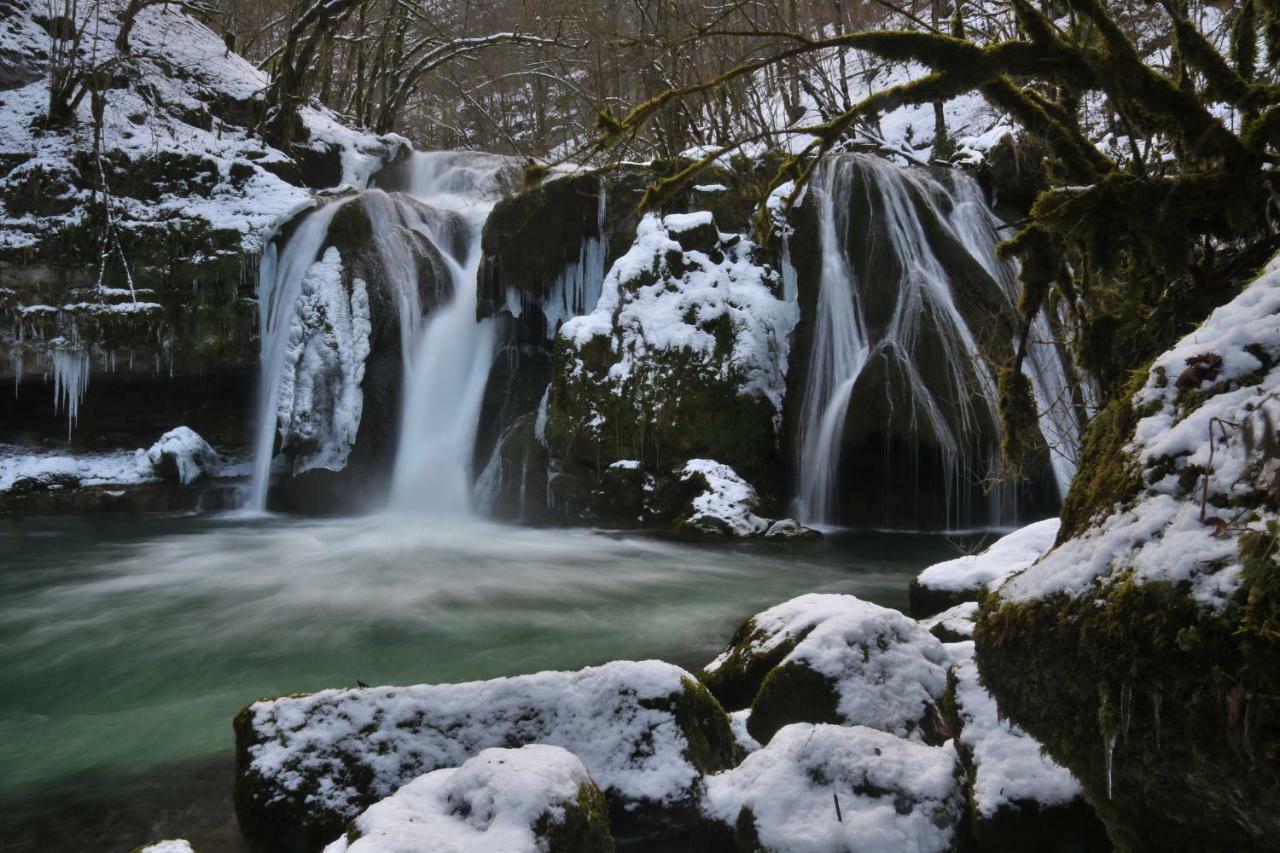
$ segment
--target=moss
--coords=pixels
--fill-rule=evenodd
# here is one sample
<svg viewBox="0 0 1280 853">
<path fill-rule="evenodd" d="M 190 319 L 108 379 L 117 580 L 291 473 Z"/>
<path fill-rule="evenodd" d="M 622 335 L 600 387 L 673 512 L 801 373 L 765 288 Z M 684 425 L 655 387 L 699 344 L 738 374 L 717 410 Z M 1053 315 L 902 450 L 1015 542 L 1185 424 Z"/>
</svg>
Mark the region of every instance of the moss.
<svg viewBox="0 0 1280 853">
<path fill-rule="evenodd" d="M 1041 446 L 1037 407 L 1029 378 L 1022 371 L 1012 367 L 1005 367 L 1000 370 L 998 378 L 998 413 L 1001 424 L 1001 448 L 1006 471 L 1015 476 L 1020 474 L 1029 458 Z"/>
<path fill-rule="evenodd" d="M 777 731 L 786 725 L 797 722 L 820 723 L 842 723 L 837 709 L 839 700 L 834 679 L 821 675 L 804 664 L 792 662 L 772 669 L 764 680 L 751 707 L 751 714 L 748 720 L 748 732 L 760 743 L 767 743 Z"/>
<path fill-rule="evenodd" d="M 687 743 L 685 757 L 700 773 L 707 774 L 732 768 L 740 761 L 741 753 L 733 735 L 729 718 L 720 704 L 704 685 L 693 679 L 682 679 L 683 689 L 669 701 L 664 700 L 652 706 L 671 711 Z"/>
<path fill-rule="evenodd" d="M 741 710 L 751 705 L 767 675 L 804 639 L 812 629 L 784 638 L 766 652 L 755 651 L 754 647 L 768 639 L 768 634 L 758 627 L 753 619 L 747 619 L 735 632 L 726 650 L 727 658 L 716 670 L 700 672 L 699 678 L 723 706 L 731 710 Z"/>
<path fill-rule="evenodd" d="M 1273 636 L 1247 629 L 1247 616 L 1237 602 L 1218 612 L 1201 607 L 1182 586 L 1121 580 L 1095 595 L 1072 600 L 1061 596 L 1023 603 L 989 601 L 981 608 L 975 637 L 982 680 L 998 701 L 1001 711 L 1039 740 L 1053 757 L 1077 776 L 1119 850 L 1268 850 L 1280 829 L 1280 674 L 1280 642 Z M 1253 607 L 1269 610 L 1276 604 L 1276 588 L 1255 578 L 1244 595 Z M 1265 574 L 1275 578 L 1274 565 Z"/>
<path fill-rule="evenodd" d="M 1135 410 L 1130 400 L 1145 383 L 1148 370 L 1134 371 L 1124 390 L 1094 417 L 1086 431 L 1080 452 L 1078 469 L 1063 505 L 1059 542 L 1078 535 L 1088 528 L 1095 516 L 1136 498 L 1143 486 L 1139 464 L 1124 449 L 1143 413 Z"/>
<path fill-rule="evenodd" d="M 566 804 L 561 818 L 557 820 L 550 814 L 544 814 L 535 822 L 534 833 L 545 845 L 545 853 L 612 853 L 615 847 L 610 828 L 609 807 L 605 798 L 594 784 L 588 782 L 580 786 L 576 804 Z"/>
</svg>

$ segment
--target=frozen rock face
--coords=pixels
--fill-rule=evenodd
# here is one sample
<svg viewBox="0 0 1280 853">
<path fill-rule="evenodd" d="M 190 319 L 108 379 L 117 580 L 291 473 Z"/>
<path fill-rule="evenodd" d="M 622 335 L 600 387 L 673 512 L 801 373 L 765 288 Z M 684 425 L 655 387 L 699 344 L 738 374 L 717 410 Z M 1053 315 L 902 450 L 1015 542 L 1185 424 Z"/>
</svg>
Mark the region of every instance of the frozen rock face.
<svg viewBox="0 0 1280 853">
<path fill-rule="evenodd" d="M 793 722 L 823 722 L 868 726 L 914 740 L 937 740 L 937 704 L 946 688 L 947 654 L 941 643 L 921 626 L 899 613 L 846 595 L 810 594 L 766 610 L 747 621 L 737 632 L 729 647 L 703 670 L 702 679 L 730 710 L 751 705 L 747 729 L 756 740 L 766 744 L 779 728 Z"/>
<path fill-rule="evenodd" d="M 594 470 L 598 464 L 634 458 L 658 468 L 664 459 L 715 458 L 754 482 L 769 471 L 769 460 L 777 460 L 788 347 L 787 336 L 795 321 L 794 306 L 783 299 L 780 275 L 761 261 L 758 249 L 743 236 L 719 233 L 709 212 L 662 216 L 648 215 L 640 222 L 631 248 L 610 268 L 594 311 L 562 324 L 556 344 L 556 364 L 549 401 L 546 438 L 552 454 L 566 463 Z"/>
<path fill-rule="evenodd" d="M 913 580 L 909 589 L 910 613 L 917 618 L 930 617 L 965 601 L 977 602 L 989 589 L 996 587 L 1009 577 L 1030 565 L 1052 547 L 1060 526 L 1060 519 L 1052 518 L 1029 525 L 999 539 L 984 551 L 975 555 L 966 555 L 930 566 Z"/>
<path fill-rule="evenodd" d="M 255 703 L 238 714 L 236 807 L 242 829 L 254 841 L 276 851 L 312 850 L 335 839 L 353 816 L 422 774 L 460 764 L 487 749 L 537 743 L 565 747 L 581 760 L 610 803 L 616 832 L 661 843 L 677 817 L 686 836 L 696 828 L 703 774 L 732 766 L 737 753 L 727 717 L 711 696 L 686 672 L 669 664 L 650 662 L 617 662 L 576 672 L 553 672 L 464 684 L 331 691 Z"/>
<path fill-rule="evenodd" d="M 737 850 L 774 853 L 831 853 L 854 850 L 864 853 L 944 853 L 957 848 L 964 801 L 956 752 L 950 744 L 938 748 L 913 743 L 870 728 L 796 723 L 780 730 L 766 746 L 748 756 L 738 768 L 708 778 L 705 811 L 733 829 Z"/>
<path fill-rule="evenodd" d="M 97 156 L 92 98 L 86 97 L 61 121 L 47 122 L 53 38 L 47 3 L 16 0 L 6 5 L 0 47 L 6 70 L 0 127 L 0 382 L 18 391 L 7 425 L 33 438 L 59 436 L 92 446 L 136 446 L 151 439 L 156 423 L 185 423 L 220 445 L 240 444 L 251 408 L 258 351 L 253 281 L 266 234 L 312 202 L 313 187 L 364 186 L 370 174 L 402 152 L 403 140 L 349 130 L 325 109 L 303 108 L 299 141 L 286 152 L 264 144 L 256 133 L 267 76 L 227 48 L 221 37 L 176 4 L 149 4 L 138 13 L 126 55 L 114 44 L 127 0 L 72 4 L 83 60 L 111 68 Z M 51 404 L 57 359 L 70 353 L 91 380 L 73 423 Z M 143 426 L 136 413 L 143 408 L 152 416 Z"/>
<path fill-rule="evenodd" d="M 407 783 L 394 794 L 370 807 L 353 821 L 346 835 L 325 848 L 325 853 L 397 853 L 408 850 L 428 850 L 445 853 L 613 853 L 606 801 L 580 760 L 559 746 L 527 745 L 518 749 L 488 748 L 456 768 L 436 770 Z"/>
<path fill-rule="evenodd" d="M 185 485 L 193 482 L 202 477 L 216 475 L 222 467 L 218 454 L 204 439 L 188 427 L 183 426 L 170 430 L 146 451 L 146 457 L 161 479 Z"/>
<path fill-rule="evenodd" d="M 1165 354 L 1093 422 L 1080 469 L 1064 508 L 1062 536 L 1056 548 L 1002 585 L 980 611 L 975 636 L 982 679 L 1008 717 L 1042 743 L 1054 759 L 1075 773 L 1117 844 L 1129 849 L 1270 849 L 1280 831 L 1280 783 L 1273 772 L 1280 728 L 1275 696 L 1280 695 L 1280 568 L 1276 565 L 1279 514 L 1275 425 L 1280 421 L 1280 260 L 1273 260 L 1251 285 Z"/>
</svg>

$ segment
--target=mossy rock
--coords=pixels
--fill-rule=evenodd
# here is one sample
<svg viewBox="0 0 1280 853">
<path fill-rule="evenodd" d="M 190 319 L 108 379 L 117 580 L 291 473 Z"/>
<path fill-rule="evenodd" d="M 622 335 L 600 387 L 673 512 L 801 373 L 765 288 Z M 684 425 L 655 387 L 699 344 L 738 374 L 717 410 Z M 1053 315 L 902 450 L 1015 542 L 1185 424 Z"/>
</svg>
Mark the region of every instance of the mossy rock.
<svg viewBox="0 0 1280 853">
<path fill-rule="evenodd" d="M 1199 605 L 1184 587 L 1165 582 L 1139 583 L 1123 580 L 1094 596 L 1011 602 L 993 599 L 982 607 L 975 636 L 982 681 L 998 699 L 1001 711 L 1041 742 L 1052 757 L 1077 775 L 1117 849 L 1129 851 L 1200 850 L 1271 851 L 1280 832 L 1280 699 L 1280 641 L 1276 634 L 1250 627 L 1242 602 L 1248 599 L 1250 609 L 1269 610 L 1277 605 L 1274 562 L 1264 570 L 1269 583 L 1257 583 L 1222 612 Z"/>
<path fill-rule="evenodd" d="M 745 621 L 735 632 L 716 667 L 699 672 L 699 679 L 725 708 L 734 711 L 750 707 L 767 676 L 815 626 L 782 640 L 760 652 L 759 647 L 769 636 L 752 618 Z"/>
<path fill-rule="evenodd" d="M 760 743 L 767 743 L 779 729 L 789 724 L 798 722 L 819 723 L 845 723 L 838 711 L 839 696 L 836 679 L 820 674 L 801 662 L 789 662 L 770 671 L 763 681 L 751 707 L 751 713 L 747 723 L 747 731 Z"/>
<path fill-rule="evenodd" d="M 908 587 L 908 612 L 913 618 L 924 619 L 934 616 L 963 603 L 980 601 L 987 591 L 985 585 L 956 590 L 943 590 L 921 584 L 918 578 L 913 578 Z"/>
</svg>

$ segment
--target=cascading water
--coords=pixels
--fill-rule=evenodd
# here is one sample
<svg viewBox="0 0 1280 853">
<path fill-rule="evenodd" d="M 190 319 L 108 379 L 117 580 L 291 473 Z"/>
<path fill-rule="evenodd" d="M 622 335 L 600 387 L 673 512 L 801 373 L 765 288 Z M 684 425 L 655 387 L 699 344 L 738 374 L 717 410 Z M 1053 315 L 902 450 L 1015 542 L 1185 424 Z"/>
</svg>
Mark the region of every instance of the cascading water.
<svg viewBox="0 0 1280 853">
<path fill-rule="evenodd" d="M 409 187 L 404 195 L 373 189 L 357 195 L 367 214 L 383 272 L 393 293 L 399 322 L 404 381 L 399 438 L 391 481 L 391 506 L 403 510 L 466 511 L 470 505 L 470 456 L 493 350 L 492 323 L 476 320 L 476 275 L 480 259 L 480 233 L 490 210 L 508 187 L 511 161 L 497 156 L 457 152 L 419 152 L 409 162 Z M 308 215 L 280 250 L 273 243 L 264 256 L 259 285 L 262 350 L 261 409 L 249 508 L 264 510 L 276 438 L 285 428 L 286 408 L 280 397 L 290 384 L 283 381 L 287 350 L 298 345 L 296 324 L 291 332 L 290 316 L 339 210 L 353 199 L 332 202 Z M 411 231 L 427 239 L 436 250 L 450 284 L 449 298 L 426 317 L 419 292 L 418 255 L 408 236 Z"/>
<path fill-rule="evenodd" d="M 870 361 L 882 359 L 907 388 L 911 433 L 927 432 L 940 452 L 947 526 L 959 526 L 970 519 L 972 508 L 966 505 L 972 479 L 989 479 L 998 454 L 996 447 L 980 448 L 982 424 L 998 425 L 995 386 L 976 338 L 955 300 L 948 263 L 938 256 L 931 234 L 962 251 L 999 289 L 998 297 L 1011 311 L 1017 294 L 1016 268 L 995 257 L 996 222 L 973 179 L 957 173 L 950 187 L 924 170 L 898 167 L 879 157 L 843 154 L 823 161 L 814 180 L 813 195 L 817 208 L 821 262 L 812 347 L 798 427 L 796 515 L 810 524 L 835 524 L 839 518 L 837 487 L 851 398 Z M 1053 458 L 1055 478 L 1063 491 L 1072 474 L 1080 427 L 1070 400 L 1068 372 L 1052 343 L 1047 319 L 1042 317 L 1024 368 L 1032 380 L 1042 412 L 1041 427 L 1050 443 L 1062 445 Z M 891 312 L 878 329 L 869 331 L 865 302 L 869 283 L 893 300 Z M 865 268 L 870 259 L 851 255 L 855 235 L 866 254 L 883 254 L 876 268 L 888 270 L 889 281 L 861 282 L 855 268 Z M 926 383 L 916 351 L 926 335 L 936 339 L 940 349 L 932 355 L 934 383 Z M 867 233 L 851 234 L 850 210 L 855 201 L 865 201 L 871 222 L 858 223 Z M 1006 500 L 997 486 L 988 496 L 988 522 L 998 522 Z"/>
</svg>

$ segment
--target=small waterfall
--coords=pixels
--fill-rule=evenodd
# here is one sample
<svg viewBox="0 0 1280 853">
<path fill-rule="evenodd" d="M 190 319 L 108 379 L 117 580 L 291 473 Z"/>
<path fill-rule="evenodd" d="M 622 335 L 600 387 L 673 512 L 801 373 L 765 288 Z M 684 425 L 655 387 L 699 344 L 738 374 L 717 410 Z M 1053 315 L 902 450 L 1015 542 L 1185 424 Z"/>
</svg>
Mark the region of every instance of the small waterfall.
<svg viewBox="0 0 1280 853">
<path fill-rule="evenodd" d="M 1016 267 L 996 258 L 996 222 L 973 178 L 956 173 L 948 186 L 925 170 L 899 167 L 870 155 L 840 155 L 821 162 L 812 187 L 818 217 L 821 260 L 812 349 L 798 424 L 796 515 L 812 524 L 835 524 L 838 520 L 837 489 L 847 415 L 860 378 L 872 359 L 881 359 L 908 390 L 912 434 L 929 434 L 940 452 L 948 527 L 969 523 L 973 507 L 966 505 L 973 481 L 998 473 L 998 447 L 983 447 L 982 425 L 998 425 L 995 384 L 977 338 L 956 303 L 949 266 L 958 260 L 938 257 L 938 238 L 969 256 L 958 259 L 984 272 L 1000 288 L 996 298 L 1012 313 L 1017 297 Z M 1061 444 L 1062 452 L 1054 454 L 1054 475 L 1063 493 L 1073 471 L 1080 431 L 1065 363 L 1053 344 L 1049 320 L 1041 316 L 1025 365 L 1041 408 L 1041 428 L 1050 444 Z M 861 281 L 856 271 L 873 263 L 896 272 L 896 280 L 871 282 L 882 299 L 893 298 L 892 310 L 879 328 L 869 332 L 866 304 L 869 283 Z M 850 234 L 850 214 L 857 193 L 863 193 L 872 222 L 860 223 L 867 233 Z M 988 521 L 997 523 L 1009 500 L 997 486 L 987 497 Z M 918 360 L 917 348 L 927 337 L 936 340 L 929 365 Z M 936 378 L 931 388 L 920 373 L 926 365 Z"/>
<path fill-rule="evenodd" d="M 458 213 L 465 227 L 447 251 L 437 233 L 434 240 L 444 256 L 453 280 L 453 298 L 429 317 L 416 341 L 414 354 L 406 378 L 400 441 L 392 476 L 391 507 L 402 511 L 466 512 L 471 509 L 471 462 L 481 405 L 493 357 L 494 332 L 492 319 L 477 321 L 477 275 L 481 258 L 481 234 L 486 218 L 504 189 L 501 180 L 510 163 L 502 158 L 449 152 L 415 153 L 411 173 L 411 195 L 430 206 Z"/>
<path fill-rule="evenodd" d="M 281 252 L 273 241 L 269 243 L 260 265 L 259 284 L 259 326 L 261 338 L 261 370 L 259 390 L 259 413 L 255 439 L 255 457 L 248 506 L 251 510 L 264 511 L 278 423 L 278 404 L 293 307 L 301 293 L 304 276 L 316 261 L 334 216 L 344 202 L 333 202 L 312 212 L 304 218 Z"/>
<path fill-rule="evenodd" d="M 491 323 L 476 321 L 476 274 L 480 258 L 480 233 L 489 211 L 509 185 L 510 161 L 496 156 L 458 152 L 418 152 L 410 162 L 408 191 L 402 194 L 370 189 L 355 197 L 363 204 L 387 281 L 394 291 L 399 324 L 404 378 L 400 436 L 392 479 L 392 505 L 398 509 L 466 511 L 470 505 L 469 459 L 493 348 Z M 254 469 L 248 505 L 251 510 L 264 510 L 276 438 L 286 423 L 280 415 L 290 341 L 289 319 L 309 270 L 317 263 L 336 213 L 353 198 L 332 202 L 309 213 L 281 248 L 273 241 L 264 254 L 259 273 L 259 327 L 262 331 L 261 407 L 256 436 Z M 424 236 L 437 250 L 452 284 L 450 300 L 425 317 L 419 290 L 418 263 L 407 232 Z M 393 417 L 393 413 L 377 412 L 374 417 Z"/>
<path fill-rule="evenodd" d="M 869 347 L 855 279 L 845 249 L 851 194 L 855 183 L 847 159 L 826 160 L 813 180 L 812 195 L 818 207 L 819 239 L 822 252 L 818 300 L 804 406 L 801 417 L 797 515 L 806 521 L 819 524 L 835 523 L 835 488 L 840 458 L 840 446 L 850 395 L 867 358 Z"/>
</svg>

